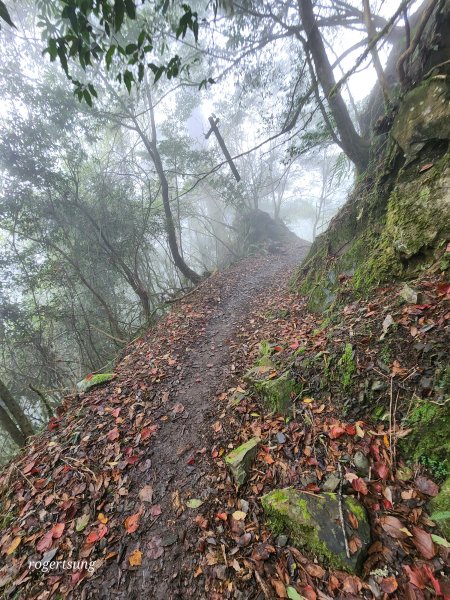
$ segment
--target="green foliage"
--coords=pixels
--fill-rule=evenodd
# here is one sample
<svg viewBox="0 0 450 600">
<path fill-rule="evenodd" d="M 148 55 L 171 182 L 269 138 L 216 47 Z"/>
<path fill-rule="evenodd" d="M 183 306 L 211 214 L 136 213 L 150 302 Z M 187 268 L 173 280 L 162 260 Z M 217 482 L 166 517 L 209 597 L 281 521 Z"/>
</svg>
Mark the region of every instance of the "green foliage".
<svg viewBox="0 0 450 600">
<path fill-rule="evenodd" d="M 356 370 L 356 366 L 354 358 L 354 353 L 352 345 L 350 343 L 346 343 L 344 351 L 341 357 L 338 361 L 337 366 L 337 370 L 339 374 L 339 379 L 341 383 L 344 390 L 347 390 L 351 385 L 352 377 Z"/>
<path fill-rule="evenodd" d="M 114 4 L 106 0 L 57 0 L 51 5 L 45 0 L 39 0 L 40 24 L 48 42 L 45 52 L 49 55 L 51 61 L 58 60 L 67 77 L 74 85 L 75 93 L 80 101 L 85 100 L 91 107 L 93 98 L 97 98 L 97 90 L 92 82 L 82 82 L 73 75 L 74 70 L 70 65 L 74 61 L 86 72 L 94 65 L 104 61 L 105 72 L 114 71 L 116 80 L 124 84 L 129 93 L 133 85 L 142 82 L 147 68 L 152 71 L 156 83 L 164 74 L 169 80 L 176 77 L 190 66 L 183 64 L 181 58 L 177 53 L 164 63 L 158 65 L 153 59 L 158 41 L 154 39 L 155 35 L 154 29 L 168 24 L 178 38 L 184 39 L 189 30 L 197 43 L 199 27 L 198 13 L 192 10 L 189 4 L 170 1 L 160 2 L 137 3 L 133 0 L 114 0 Z M 126 43 L 125 39 L 133 39 L 132 43 Z M 94 20 L 97 27 L 91 26 Z"/>
</svg>

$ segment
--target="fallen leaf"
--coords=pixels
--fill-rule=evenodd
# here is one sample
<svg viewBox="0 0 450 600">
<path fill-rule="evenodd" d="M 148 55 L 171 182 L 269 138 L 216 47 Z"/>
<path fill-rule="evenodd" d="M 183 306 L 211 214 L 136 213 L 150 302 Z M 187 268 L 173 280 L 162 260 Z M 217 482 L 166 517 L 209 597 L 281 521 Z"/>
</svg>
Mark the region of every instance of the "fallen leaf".
<svg viewBox="0 0 450 600">
<path fill-rule="evenodd" d="M 79 532 L 83 531 L 85 529 L 89 522 L 90 518 L 89 514 L 86 513 L 80 517 L 76 520 L 75 527 L 76 531 Z"/>
<path fill-rule="evenodd" d="M 150 559 L 156 559 L 162 556 L 164 552 L 164 548 L 163 547 L 161 538 L 155 536 L 150 539 L 147 546 L 148 550 L 147 553 Z"/>
<path fill-rule="evenodd" d="M 20 536 L 16 536 L 18 537 L 15 537 L 11 544 L 7 547 L 6 552 L 7 555 L 10 555 L 14 553 L 14 552 L 20 544 L 22 539 Z"/>
<path fill-rule="evenodd" d="M 245 512 L 237 510 L 232 515 L 233 518 L 238 521 L 243 520 L 245 520 L 246 516 L 247 516 Z"/>
<path fill-rule="evenodd" d="M 366 483 L 362 478 L 358 477 L 351 482 L 352 487 L 357 491 L 363 494 L 363 495 L 367 495 L 368 491 Z"/>
<path fill-rule="evenodd" d="M 114 441 L 118 439 L 120 436 L 119 437 L 119 432 L 117 426 L 110 431 L 108 432 L 107 436 L 110 441 Z"/>
<path fill-rule="evenodd" d="M 142 553 L 139 549 L 135 549 L 129 556 L 129 562 L 130 566 L 134 567 L 137 566 L 141 566 L 142 562 Z"/>
<path fill-rule="evenodd" d="M 203 504 L 203 501 L 199 499 L 195 498 L 194 498 L 187 500 L 186 505 L 190 508 L 195 509 L 199 507 Z"/>
<path fill-rule="evenodd" d="M 438 485 L 431 480 L 423 476 L 418 476 L 415 481 L 417 487 L 419 491 L 429 496 L 434 497 L 438 495 L 439 489 Z"/>
<path fill-rule="evenodd" d="M 124 522 L 124 524 L 125 528 L 128 533 L 132 533 L 136 531 L 137 530 L 139 525 L 139 521 L 141 514 L 140 512 L 139 512 L 127 517 Z"/>
<path fill-rule="evenodd" d="M 445 548 L 450 548 L 450 544 L 446 539 L 434 534 L 431 534 L 431 539 L 432 537 L 433 542 Z"/>
<path fill-rule="evenodd" d="M 108 522 L 108 518 L 102 513 L 99 513 L 98 518 L 98 519 L 102 524 L 106 524 Z"/>
<path fill-rule="evenodd" d="M 431 559 L 435 556 L 436 552 L 434 546 L 433 541 L 430 534 L 424 530 L 418 527 L 414 526 L 412 529 L 413 537 L 412 541 L 418 550 L 422 555 L 426 559 Z"/>
<path fill-rule="evenodd" d="M 52 545 L 53 539 L 52 531 L 48 531 L 40 540 L 36 546 L 36 550 L 41 553 L 46 551 L 49 550 Z"/>
<path fill-rule="evenodd" d="M 151 485 L 145 485 L 140 491 L 138 495 L 141 502 L 146 502 L 151 503 L 153 498 L 153 489 Z"/>
<path fill-rule="evenodd" d="M 65 527 L 65 524 L 63 523 L 58 523 L 54 525 L 52 529 L 52 537 L 55 539 L 59 539 L 62 535 L 64 531 Z"/>
<path fill-rule="evenodd" d="M 389 594 L 394 592 L 398 587 L 398 583 L 394 576 L 390 576 L 392 577 L 387 577 L 383 578 L 380 584 L 380 587 L 383 592 Z"/>
<path fill-rule="evenodd" d="M 390 515 L 385 515 L 380 518 L 380 522 L 381 526 L 385 532 L 392 537 L 396 539 L 405 539 L 406 535 L 403 530 L 404 527 L 402 523 L 397 517 Z"/>
<path fill-rule="evenodd" d="M 285 585 L 282 581 L 278 579 L 273 578 L 269 581 L 271 581 L 272 586 L 275 590 L 278 598 L 284 598 L 282 599 L 288 598 L 288 597 Z"/>
</svg>

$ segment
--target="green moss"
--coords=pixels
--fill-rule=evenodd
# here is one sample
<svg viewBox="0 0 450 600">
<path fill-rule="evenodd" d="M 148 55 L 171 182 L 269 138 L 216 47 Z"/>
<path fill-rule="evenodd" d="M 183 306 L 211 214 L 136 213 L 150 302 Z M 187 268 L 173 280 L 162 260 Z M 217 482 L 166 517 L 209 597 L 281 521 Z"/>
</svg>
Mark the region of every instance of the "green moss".
<svg viewBox="0 0 450 600">
<path fill-rule="evenodd" d="M 0 517 L 0 532 L 7 528 L 14 520 L 15 518 L 12 512 L 7 512 Z"/>
<path fill-rule="evenodd" d="M 350 387 L 353 374 L 356 370 L 356 365 L 353 356 L 353 349 L 352 344 L 346 343 L 343 355 L 341 357 L 338 362 L 338 371 L 341 383 L 344 390 L 348 389 Z"/>
<path fill-rule="evenodd" d="M 432 511 L 431 517 L 435 518 L 441 530 L 447 539 L 450 539 L 450 478 L 449 476 L 442 486 L 438 495 L 430 501 L 430 507 Z"/>
<path fill-rule="evenodd" d="M 261 501 L 269 526 L 274 534 L 287 533 L 291 537 L 293 544 L 300 548 L 305 549 L 322 558 L 330 567 L 354 572 L 360 567 L 363 551 L 358 557 L 354 556 L 347 560 L 340 528 L 336 494 L 328 493 L 315 496 L 307 495 L 290 488 L 275 490 L 261 497 Z M 357 501 L 346 498 L 345 503 L 346 509 L 353 512 L 357 516 L 360 527 L 358 534 L 365 545 L 370 543 L 370 530 L 364 508 L 357 506 Z"/>
<path fill-rule="evenodd" d="M 94 387 L 101 385 L 110 381 L 116 377 L 116 373 L 101 373 L 99 374 L 91 375 L 87 377 L 78 383 L 77 384 L 77 390 L 80 392 L 85 392 Z"/>
<path fill-rule="evenodd" d="M 400 446 L 406 457 L 418 463 L 427 464 L 432 468 L 434 463 L 439 470 L 439 477 L 450 475 L 450 403 L 439 405 L 419 399 L 406 420 L 406 426 L 412 429 L 408 436 L 400 441 Z"/>
<path fill-rule="evenodd" d="M 239 487 L 243 485 L 247 479 L 250 470 L 257 453 L 257 447 L 261 439 L 256 437 L 249 440 L 232 451 L 227 455 L 224 458 L 226 464 L 230 470 L 237 485 Z"/>
<path fill-rule="evenodd" d="M 228 455 L 225 456 L 225 462 L 229 464 L 235 463 L 236 461 L 241 459 L 247 452 L 255 447 L 260 442 L 260 438 L 252 438 L 235 449 L 231 451 Z"/>
<path fill-rule="evenodd" d="M 348 496 L 345 503 L 347 508 L 351 510 L 351 511 L 356 517 L 359 520 L 365 519 L 366 517 L 364 509 L 352 496 Z"/>
</svg>

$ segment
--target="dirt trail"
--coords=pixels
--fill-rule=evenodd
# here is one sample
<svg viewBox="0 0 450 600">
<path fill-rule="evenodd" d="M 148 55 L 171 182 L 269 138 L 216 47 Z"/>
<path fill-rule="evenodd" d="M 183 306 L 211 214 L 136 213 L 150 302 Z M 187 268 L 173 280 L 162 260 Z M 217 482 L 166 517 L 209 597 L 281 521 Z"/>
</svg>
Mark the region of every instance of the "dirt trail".
<svg viewBox="0 0 450 600">
<path fill-rule="evenodd" d="M 177 511 L 176 493 L 185 497 L 202 498 L 219 493 L 216 489 L 207 487 L 211 481 L 205 477 L 214 469 L 210 457 L 212 426 L 223 408 L 215 400 L 217 394 L 227 386 L 227 381 L 233 373 L 233 366 L 230 362 L 228 343 L 245 321 L 249 312 L 263 302 L 272 287 L 288 279 L 293 269 L 305 256 L 309 247 L 306 242 L 300 242 L 279 254 L 247 259 L 230 268 L 215 298 L 216 306 L 201 333 L 189 348 L 178 376 L 164 383 L 170 399 L 153 416 L 157 418 L 165 414 L 171 415 L 151 444 L 149 455 L 151 466 L 146 472 L 136 472 L 136 490 L 147 484 L 152 485 L 154 492 L 153 502 L 161 505 L 161 515 L 140 527 L 138 544 L 144 555 L 142 566 L 138 571 L 122 570 L 131 546 L 136 547 L 136 541 L 124 540 L 118 560 L 80 587 L 75 595 L 85 598 L 113 598 L 169 600 L 173 598 L 208 598 L 201 582 L 193 577 L 196 567 L 196 526 L 189 511 Z M 146 558 L 145 549 L 156 539 L 163 539 L 164 554 L 156 559 Z"/>
</svg>

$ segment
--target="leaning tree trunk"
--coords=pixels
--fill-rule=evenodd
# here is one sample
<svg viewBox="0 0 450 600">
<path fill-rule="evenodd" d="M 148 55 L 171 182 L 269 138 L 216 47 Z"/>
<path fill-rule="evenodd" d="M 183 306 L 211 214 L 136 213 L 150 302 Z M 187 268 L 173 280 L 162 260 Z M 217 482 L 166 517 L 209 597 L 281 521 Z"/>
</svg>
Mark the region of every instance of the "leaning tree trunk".
<svg viewBox="0 0 450 600">
<path fill-rule="evenodd" d="M 26 437 L 22 433 L 15 423 L 11 418 L 6 410 L 0 405 L 0 423 L 3 428 L 8 432 L 12 439 L 19 447 L 23 447 L 26 442 Z"/>
<path fill-rule="evenodd" d="M 326 97 L 338 131 L 342 149 L 355 165 L 359 173 L 363 172 L 367 167 L 369 160 L 369 141 L 363 138 L 357 133 L 345 103 L 339 91 L 335 90 L 336 83 L 331 65 L 329 61 L 321 35 L 315 19 L 311 0 L 299 0 L 299 7 L 302 23 L 307 39 L 308 45 L 314 64 L 318 80 Z"/>
<path fill-rule="evenodd" d="M 0 397 L 16 423 L 24 437 L 26 438 L 34 434 L 34 431 L 31 423 L 19 404 L 14 398 L 2 380 L 0 378 Z"/>
</svg>

